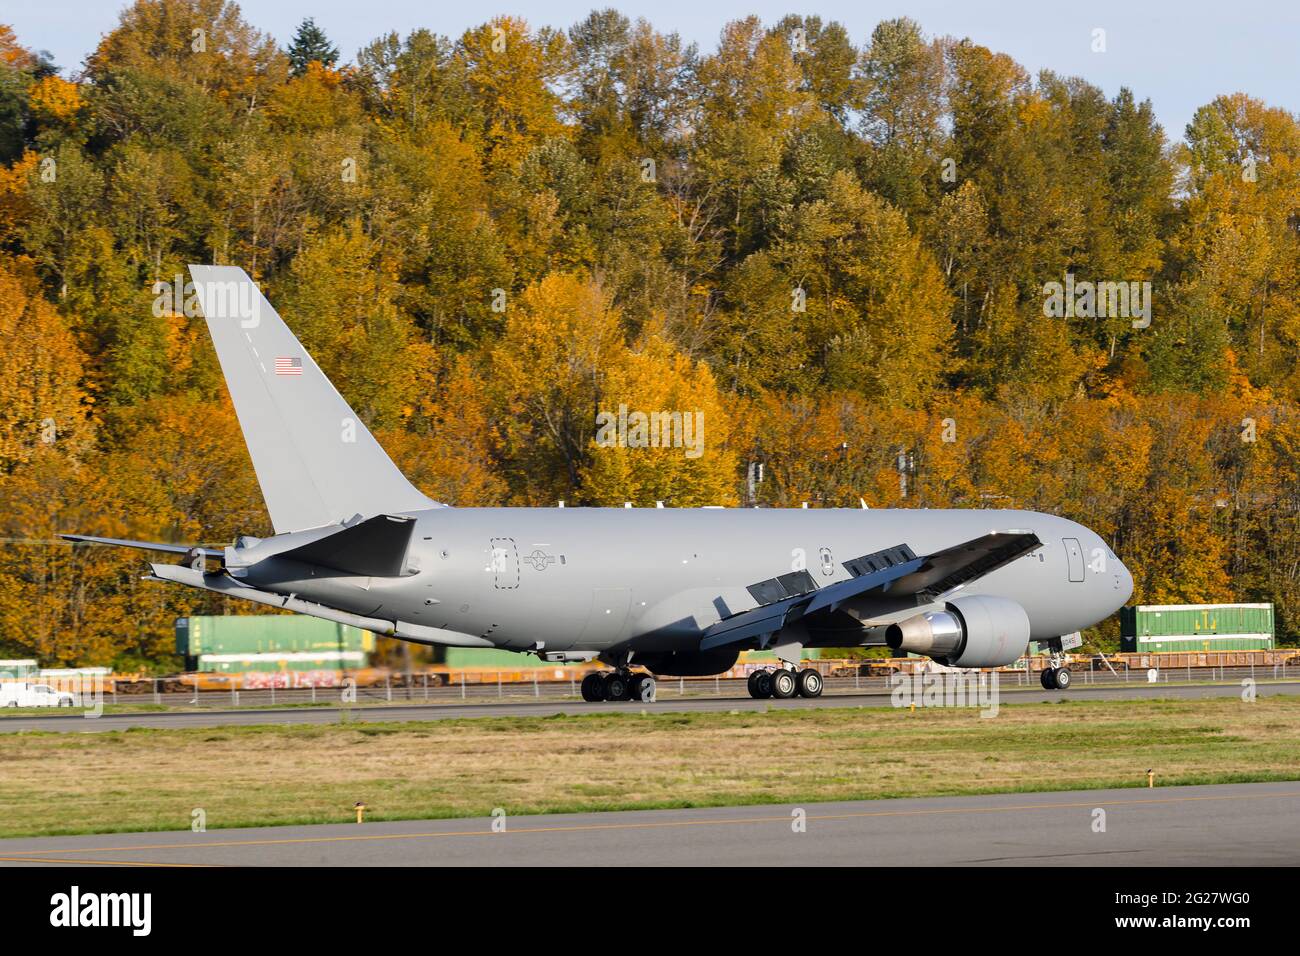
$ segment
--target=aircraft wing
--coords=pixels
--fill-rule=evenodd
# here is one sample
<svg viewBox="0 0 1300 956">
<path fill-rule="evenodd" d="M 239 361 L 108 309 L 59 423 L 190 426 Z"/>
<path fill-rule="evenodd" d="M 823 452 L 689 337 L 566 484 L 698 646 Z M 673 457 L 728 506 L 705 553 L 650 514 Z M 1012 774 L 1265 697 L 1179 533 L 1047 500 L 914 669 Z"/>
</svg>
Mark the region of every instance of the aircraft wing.
<svg viewBox="0 0 1300 956">
<path fill-rule="evenodd" d="M 984 576 L 1037 549 L 1042 543 L 1034 533 L 1013 531 L 991 533 L 920 558 L 905 544 L 843 563 L 854 577 L 806 593 L 785 597 L 723 619 L 706 630 L 699 649 L 706 650 L 776 632 L 786 625 L 810 616 L 834 614 L 847 600 L 873 595 L 903 596 L 916 595 L 924 604 L 957 587 Z M 762 593 L 762 585 L 754 585 L 750 593 Z"/>
</svg>

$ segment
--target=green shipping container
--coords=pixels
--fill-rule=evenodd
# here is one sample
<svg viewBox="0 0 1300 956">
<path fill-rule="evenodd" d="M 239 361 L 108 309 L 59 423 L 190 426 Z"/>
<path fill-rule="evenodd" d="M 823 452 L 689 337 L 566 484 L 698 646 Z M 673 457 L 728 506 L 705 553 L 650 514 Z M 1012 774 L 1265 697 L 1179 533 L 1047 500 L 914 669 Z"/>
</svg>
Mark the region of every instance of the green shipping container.
<svg viewBox="0 0 1300 956">
<path fill-rule="evenodd" d="M 287 654 L 309 652 L 360 652 L 367 655 L 374 650 L 374 634 L 354 627 L 302 615 L 247 615 L 243 616 L 199 616 L 176 619 L 176 652 L 188 658 L 213 655 Z"/>
<path fill-rule="evenodd" d="M 1204 605 L 1135 606 L 1121 609 L 1121 650 L 1128 652 L 1154 652 L 1244 650 L 1269 649 L 1274 648 L 1274 617 L 1272 604 L 1218 604 Z"/>
<path fill-rule="evenodd" d="M 546 667 L 555 667 L 555 664 L 542 662 L 535 654 L 491 648 L 471 648 L 447 647 L 444 651 L 443 662 L 451 669 L 488 669 L 517 670 L 523 668 Z"/>
</svg>

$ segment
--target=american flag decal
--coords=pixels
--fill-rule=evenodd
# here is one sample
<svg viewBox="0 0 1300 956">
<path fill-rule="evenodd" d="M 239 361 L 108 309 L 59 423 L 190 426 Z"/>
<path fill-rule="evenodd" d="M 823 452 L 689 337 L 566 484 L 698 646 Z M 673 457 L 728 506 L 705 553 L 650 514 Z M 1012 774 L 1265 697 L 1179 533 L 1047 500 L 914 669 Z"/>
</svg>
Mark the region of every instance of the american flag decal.
<svg viewBox="0 0 1300 956">
<path fill-rule="evenodd" d="M 297 357 L 276 357 L 274 367 L 276 375 L 285 375 L 300 376 L 302 373 L 302 359 Z"/>
</svg>

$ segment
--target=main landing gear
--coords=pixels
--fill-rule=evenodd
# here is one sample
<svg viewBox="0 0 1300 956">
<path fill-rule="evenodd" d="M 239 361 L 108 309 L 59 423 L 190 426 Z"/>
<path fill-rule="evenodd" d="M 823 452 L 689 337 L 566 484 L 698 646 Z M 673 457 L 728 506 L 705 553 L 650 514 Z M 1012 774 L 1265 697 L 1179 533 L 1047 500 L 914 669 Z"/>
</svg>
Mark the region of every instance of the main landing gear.
<svg viewBox="0 0 1300 956">
<path fill-rule="evenodd" d="M 1040 677 L 1042 685 L 1045 689 L 1055 689 L 1064 690 L 1070 687 L 1072 678 L 1070 670 L 1064 663 L 1064 659 L 1059 654 L 1052 654 L 1049 659 L 1049 666 L 1042 671 Z"/>
<path fill-rule="evenodd" d="M 606 673 L 588 673 L 581 682 L 581 694 L 584 700 L 589 702 L 612 701 L 633 701 L 647 703 L 654 702 L 656 694 L 656 681 L 650 674 L 634 674 L 624 668 Z"/>
<path fill-rule="evenodd" d="M 810 668 L 796 672 L 784 667 L 773 670 L 765 670 L 755 671 L 749 676 L 747 686 L 751 697 L 762 699 L 770 698 L 787 699 L 797 696 L 812 698 L 821 696 L 823 688 L 823 680 L 820 672 Z"/>
</svg>

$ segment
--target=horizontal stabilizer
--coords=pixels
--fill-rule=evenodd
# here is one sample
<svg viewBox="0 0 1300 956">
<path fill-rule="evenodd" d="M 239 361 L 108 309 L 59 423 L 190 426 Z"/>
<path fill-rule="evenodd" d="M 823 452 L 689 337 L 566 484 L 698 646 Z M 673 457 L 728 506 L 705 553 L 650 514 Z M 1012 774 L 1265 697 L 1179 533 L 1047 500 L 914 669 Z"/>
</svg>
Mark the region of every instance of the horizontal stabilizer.
<svg viewBox="0 0 1300 956">
<path fill-rule="evenodd" d="M 379 515 L 351 525 L 295 548 L 278 553 L 277 557 L 318 565 L 351 574 L 380 577 L 396 577 L 407 573 L 406 561 L 407 553 L 416 522 L 414 518 L 403 516 Z"/>
<path fill-rule="evenodd" d="M 492 643 L 482 637 L 406 622 L 367 617 L 346 612 L 291 596 L 281 595 L 240 584 L 225 573 L 211 573 L 188 567 L 152 564 L 152 574 L 145 576 L 144 580 L 180 584 L 297 613 L 345 624 L 382 635 L 389 635 L 426 644 L 465 647 L 493 647 Z"/>
<path fill-rule="evenodd" d="M 198 553 L 207 558 L 220 558 L 224 552 L 220 549 L 202 548 L 193 546 L 91 536 L 75 534 L 60 534 L 59 537 L 74 543 L 87 543 L 139 549 L 178 554 Z"/>
</svg>

